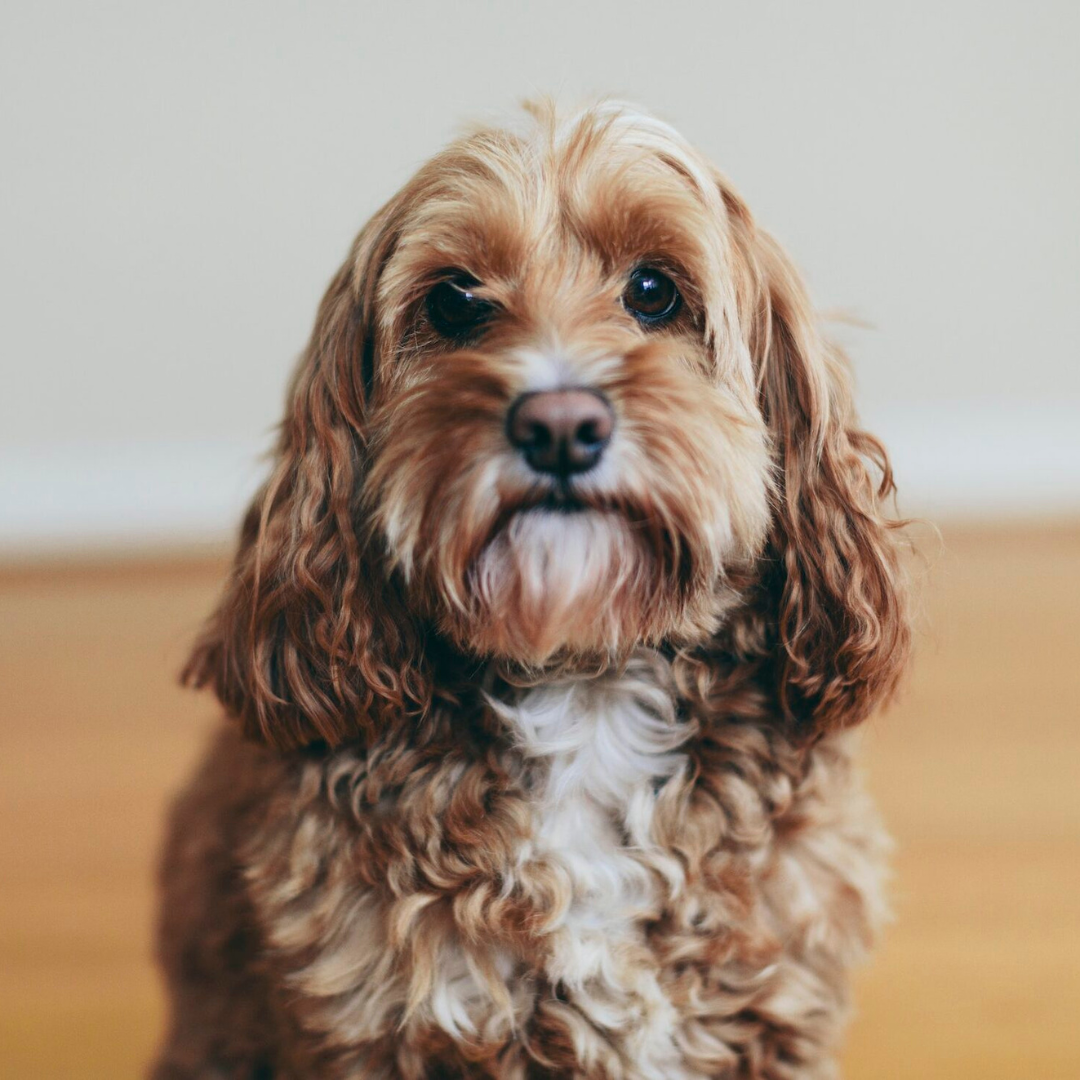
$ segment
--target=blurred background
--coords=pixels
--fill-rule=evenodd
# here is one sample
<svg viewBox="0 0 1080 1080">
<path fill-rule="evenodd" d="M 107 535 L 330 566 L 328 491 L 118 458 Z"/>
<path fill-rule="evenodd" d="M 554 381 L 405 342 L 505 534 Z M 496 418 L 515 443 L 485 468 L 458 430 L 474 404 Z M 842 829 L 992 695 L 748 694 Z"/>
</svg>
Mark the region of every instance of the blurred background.
<svg viewBox="0 0 1080 1080">
<path fill-rule="evenodd" d="M 819 307 L 855 318 L 836 329 L 854 356 L 863 419 L 892 450 L 904 511 L 937 524 L 920 530 L 923 617 L 916 671 L 899 706 L 866 727 L 869 780 L 897 837 L 896 922 L 861 981 L 846 1063 L 848 1078 L 1072 1079 L 1080 1074 L 1080 675 L 1080 6 L 1070 2 L 816 3 L 432 3 L 33 3 L 11 1 L 0 14 L 0 867 L 0 1077 L 138 1076 L 160 1032 L 164 1009 L 150 957 L 153 864 L 162 811 L 216 719 L 212 701 L 174 688 L 185 645 L 213 601 L 240 512 L 259 479 L 289 371 L 308 334 L 319 296 L 362 222 L 465 121 L 504 114 L 527 96 L 626 96 L 672 122 L 722 168 L 802 267 Z"/>
</svg>

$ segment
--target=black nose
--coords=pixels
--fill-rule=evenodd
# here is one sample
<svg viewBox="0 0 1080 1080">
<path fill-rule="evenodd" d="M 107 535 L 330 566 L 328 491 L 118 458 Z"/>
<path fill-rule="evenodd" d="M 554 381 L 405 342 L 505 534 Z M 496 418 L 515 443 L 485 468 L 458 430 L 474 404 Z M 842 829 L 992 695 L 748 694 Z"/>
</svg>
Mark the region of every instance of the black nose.
<svg viewBox="0 0 1080 1080">
<path fill-rule="evenodd" d="M 513 403 L 508 416 L 507 431 L 511 443 L 522 452 L 530 466 L 537 471 L 563 477 L 589 470 L 600 460 L 614 430 L 614 414 L 606 398 L 594 390 L 568 389 L 524 394 Z"/>
</svg>

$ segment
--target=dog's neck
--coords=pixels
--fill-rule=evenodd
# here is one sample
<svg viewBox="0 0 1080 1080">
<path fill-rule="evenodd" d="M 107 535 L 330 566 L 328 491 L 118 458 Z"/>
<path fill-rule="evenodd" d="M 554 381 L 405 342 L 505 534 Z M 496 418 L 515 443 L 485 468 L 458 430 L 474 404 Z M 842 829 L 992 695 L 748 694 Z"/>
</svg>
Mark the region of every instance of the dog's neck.
<svg viewBox="0 0 1080 1080">
<path fill-rule="evenodd" d="M 502 718 L 524 758 L 549 762 L 555 780 L 551 794 L 556 799 L 586 787 L 594 799 L 613 807 L 619 793 L 645 774 L 653 781 L 673 775 L 680 757 L 675 751 L 692 735 L 693 724 L 679 720 L 669 662 L 658 652 L 641 649 L 622 665 L 592 673 L 561 673 L 517 687 L 512 702 L 489 697 L 493 710 Z"/>
</svg>

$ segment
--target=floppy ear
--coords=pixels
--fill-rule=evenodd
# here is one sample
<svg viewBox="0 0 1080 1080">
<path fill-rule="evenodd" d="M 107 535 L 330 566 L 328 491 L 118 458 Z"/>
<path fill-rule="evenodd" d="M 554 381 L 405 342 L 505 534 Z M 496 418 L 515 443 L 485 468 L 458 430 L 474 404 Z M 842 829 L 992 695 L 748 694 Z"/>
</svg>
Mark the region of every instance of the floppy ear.
<svg viewBox="0 0 1080 1080">
<path fill-rule="evenodd" d="M 377 275 L 394 242 L 386 210 L 370 222 L 322 300 L 311 340 L 292 381 L 271 475 L 247 511 L 236 556 L 222 599 L 193 650 L 181 679 L 190 686 L 210 686 L 248 733 L 284 750 L 319 741 L 334 745 L 355 738 L 368 738 L 381 723 L 424 708 L 430 695 L 419 630 L 384 566 L 377 542 L 368 532 L 361 498 L 367 407 L 375 380 L 376 334 L 374 303 Z"/>
<path fill-rule="evenodd" d="M 849 369 L 843 354 L 823 339 L 800 277 L 776 241 L 756 228 L 744 206 L 725 191 L 730 221 L 747 276 L 741 315 L 756 368 L 761 404 L 773 443 L 777 490 L 771 531 L 746 616 L 757 624 L 751 634 L 743 627 L 743 641 L 755 638 L 766 653 L 762 669 L 784 717 L 813 735 L 857 723 L 893 691 L 909 654 L 910 636 L 903 568 L 900 562 L 900 522 L 891 520 L 884 509 L 894 490 L 891 468 L 882 443 L 856 426 Z"/>
</svg>

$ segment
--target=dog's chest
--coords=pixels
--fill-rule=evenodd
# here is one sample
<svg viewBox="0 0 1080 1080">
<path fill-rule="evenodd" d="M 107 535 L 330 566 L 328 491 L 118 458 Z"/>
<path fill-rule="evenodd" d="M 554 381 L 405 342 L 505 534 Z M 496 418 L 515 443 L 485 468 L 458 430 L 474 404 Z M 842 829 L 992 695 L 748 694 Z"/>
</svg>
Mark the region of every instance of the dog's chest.
<svg viewBox="0 0 1080 1080">
<path fill-rule="evenodd" d="M 529 691 L 515 707 L 499 709 L 528 768 L 532 821 L 531 837 L 519 854 L 519 869 L 526 876 L 541 866 L 559 877 L 566 903 L 550 922 L 544 975 L 567 992 L 576 1007 L 596 1025 L 636 1032 L 641 1075 L 677 1075 L 671 1042 L 672 1008 L 657 981 L 655 965 L 645 944 L 644 922 L 659 915 L 666 897 L 681 886 L 680 864 L 657 846 L 653 831 L 659 788 L 686 768 L 683 747 L 691 726 L 679 721 L 662 666 L 652 658 L 641 658 L 617 676 L 547 685 Z"/>
</svg>

